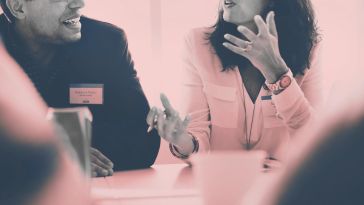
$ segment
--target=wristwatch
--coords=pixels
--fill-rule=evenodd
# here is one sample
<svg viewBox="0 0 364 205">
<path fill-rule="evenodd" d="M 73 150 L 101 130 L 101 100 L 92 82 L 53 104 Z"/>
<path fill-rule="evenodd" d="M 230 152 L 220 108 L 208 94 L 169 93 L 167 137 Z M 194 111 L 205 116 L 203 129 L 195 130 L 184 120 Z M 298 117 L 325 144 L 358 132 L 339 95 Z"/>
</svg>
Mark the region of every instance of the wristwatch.
<svg viewBox="0 0 364 205">
<path fill-rule="evenodd" d="M 265 83 L 269 90 L 273 92 L 273 94 L 278 94 L 288 87 L 289 87 L 292 82 L 293 78 L 293 75 L 291 71 L 288 71 L 288 72 L 284 74 L 274 83 L 269 83 L 267 82 Z"/>
</svg>

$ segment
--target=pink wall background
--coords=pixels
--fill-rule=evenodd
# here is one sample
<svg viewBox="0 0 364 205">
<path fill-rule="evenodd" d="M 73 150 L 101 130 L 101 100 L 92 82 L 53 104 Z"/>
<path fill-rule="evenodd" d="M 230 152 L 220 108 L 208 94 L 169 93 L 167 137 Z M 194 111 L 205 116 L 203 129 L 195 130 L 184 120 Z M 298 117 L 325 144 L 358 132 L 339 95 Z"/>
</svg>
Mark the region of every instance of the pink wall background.
<svg viewBox="0 0 364 205">
<path fill-rule="evenodd" d="M 161 106 L 159 100 L 159 93 L 164 92 L 169 96 L 173 104 L 178 107 L 182 101 L 179 97 L 179 72 L 180 52 L 184 35 L 190 28 L 211 25 L 215 21 L 219 0 L 145 0 L 141 1 L 129 0 L 86 0 L 86 5 L 84 12 L 87 16 L 109 22 L 123 28 L 127 33 L 130 49 L 136 64 L 143 87 L 151 105 Z M 313 0 L 324 41 L 322 57 L 323 67 L 325 74 L 324 91 L 328 99 L 328 112 L 336 111 L 348 103 L 364 95 L 363 77 L 364 73 L 364 39 L 359 37 L 364 36 L 364 0 L 349 0 L 344 2 L 340 0 Z M 163 141 L 157 163 L 164 163 L 179 162 L 170 155 L 166 145 Z"/>
</svg>

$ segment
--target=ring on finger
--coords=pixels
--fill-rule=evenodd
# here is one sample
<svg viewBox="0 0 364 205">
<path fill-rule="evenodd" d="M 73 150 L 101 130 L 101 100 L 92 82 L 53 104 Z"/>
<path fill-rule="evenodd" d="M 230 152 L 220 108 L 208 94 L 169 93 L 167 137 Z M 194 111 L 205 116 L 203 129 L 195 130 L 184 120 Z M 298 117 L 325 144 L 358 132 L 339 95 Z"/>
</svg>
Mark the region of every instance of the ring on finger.
<svg viewBox="0 0 364 205">
<path fill-rule="evenodd" d="M 251 43 L 247 44 L 248 45 L 244 48 L 242 49 L 246 52 L 247 52 L 251 50 L 252 50 L 253 46 L 253 45 L 252 41 Z"/>
</svg>

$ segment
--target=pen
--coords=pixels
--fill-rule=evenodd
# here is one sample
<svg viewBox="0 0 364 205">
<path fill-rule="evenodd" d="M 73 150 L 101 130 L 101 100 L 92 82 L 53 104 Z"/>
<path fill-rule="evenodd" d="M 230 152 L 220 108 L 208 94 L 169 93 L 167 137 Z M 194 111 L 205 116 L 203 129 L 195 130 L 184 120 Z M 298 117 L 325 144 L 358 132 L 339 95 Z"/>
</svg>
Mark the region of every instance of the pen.
<svg viewBox="0 0 364 205">
<path fill-rule="evenodd" d="M 148 126 L 147 133 L 150 133 L 156 125 L 157 123 L 157 115 L 156 116 L 155 115 L 152 123 L 149 127 Z"/>
<path fill-rule="evenodd" d="M 147 133 L 150 133 L 152 131 L 153 127 L 151 126 L 149 126 L 147 130 Z"/>
</svg>

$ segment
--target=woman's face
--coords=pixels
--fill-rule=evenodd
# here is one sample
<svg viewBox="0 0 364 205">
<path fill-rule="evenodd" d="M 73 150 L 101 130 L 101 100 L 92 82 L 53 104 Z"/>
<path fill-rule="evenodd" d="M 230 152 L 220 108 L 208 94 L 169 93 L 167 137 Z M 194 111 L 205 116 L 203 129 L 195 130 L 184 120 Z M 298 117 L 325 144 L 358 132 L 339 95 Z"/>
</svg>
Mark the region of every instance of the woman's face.
<svg viewBox="0 0 364 205">
<path fill-rule="evenodd" d="M 243 25 L 253 21 L 255 15 L 259 15 L 262 12 L 269 0 L 222 0 L 223 15 L 223 19 L 227 22 L 228 22 L 239 25 Z"/>
</svg>

